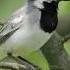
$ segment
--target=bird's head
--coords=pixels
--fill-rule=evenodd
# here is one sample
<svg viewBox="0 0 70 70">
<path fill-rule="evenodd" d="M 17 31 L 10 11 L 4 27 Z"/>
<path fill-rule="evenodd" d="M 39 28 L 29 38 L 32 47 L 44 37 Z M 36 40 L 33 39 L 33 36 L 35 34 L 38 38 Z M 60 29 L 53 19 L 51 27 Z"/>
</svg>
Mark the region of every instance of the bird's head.
<svg viewBox="0 0 70 70">
<path fill-rule="evenodd" d="M 33 4 L 33 6 L 34 6 L 38 9 L 40 10 L 41 14 L 40 22 L 40 26 L 43 31 L 51 33 L 51 32 L 55 30 L 58 22 L 58 16 L 56 15 L 58 15 L 57 11 L 58 7 L 58 3 L 60 3 L 56 0 L 28 0 L 29 2 Z"/>
</svg>

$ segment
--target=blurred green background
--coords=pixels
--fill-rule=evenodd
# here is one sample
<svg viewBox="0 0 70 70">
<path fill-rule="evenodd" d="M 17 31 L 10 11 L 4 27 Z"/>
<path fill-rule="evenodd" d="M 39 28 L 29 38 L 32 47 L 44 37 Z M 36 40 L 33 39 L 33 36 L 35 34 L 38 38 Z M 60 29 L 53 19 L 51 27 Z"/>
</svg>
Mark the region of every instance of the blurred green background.
<svg viewBox="0 0 70 70">
<path fill-rule="evenodd" d="M 0 20 L 1 22 L 5 22 L 12 12 L 16 10 L 14 9 L 17 9 L 23 5 L 24 5 L 24 4 L 26 0 L 0 0 Z"/>
<path fill-rule="evenodd" d="M 60 2 L 58 11 L 59 23 L 57 30 L 62 36 L 66 35 L 66 34 L 70 33 L 70 2 L 69 1 L 65 2 L 67 1 L 63 2 Z M 3 24 L 6 20 L 7 22 L 7 20 L 11 14 L 13 12 L 17 9 L 20 8 L 23 4 L 24 6 L 24 3 L 28 0 L 0 0 L 0 22 L 3 22 Z M 42 70 L 48 70 L 48 64 L 46 60 L 43 56 L 40 51 L 36 51 L 38 52 L 35 52 L 29 55 L 30 56 L 25 56 L 25 57 L 34 63 L 38 65 L 44 69 Z M 70 41 L 69 41 L 65 43 L 65 48 L 69 55 L 70 55 Z M 2 53 L 1 55 L 0 53 L 0 58 L 3 57 Z M 1 50 L 0 52 L 1 54 Z M 63 27 L 64 27 L 64 28 L 63 29 Z"/>
</svg>

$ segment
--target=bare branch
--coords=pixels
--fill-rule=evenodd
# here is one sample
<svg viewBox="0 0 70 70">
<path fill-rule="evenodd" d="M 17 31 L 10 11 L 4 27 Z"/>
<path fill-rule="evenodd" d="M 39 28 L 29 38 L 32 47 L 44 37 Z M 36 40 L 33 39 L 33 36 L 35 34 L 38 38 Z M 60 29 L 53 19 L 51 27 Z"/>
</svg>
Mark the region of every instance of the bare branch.
<svg viewBox="0 0 70 70">
<path fill-rule="evenodd" d="M 62 39 L 62 43 L 64 44 L 66 42 L 70 39 L 70 34 L 67 35 L 63 37 L 65 38 Z"/>
<path fill-rule="evenodd" d="M 6 69 L 19 70 L 20 68 L 25 69 L 26 69 L 26 66 L 16 63 L 5 62 L 1 62 L 0 64 L 0 68 Z"/>
</svg>

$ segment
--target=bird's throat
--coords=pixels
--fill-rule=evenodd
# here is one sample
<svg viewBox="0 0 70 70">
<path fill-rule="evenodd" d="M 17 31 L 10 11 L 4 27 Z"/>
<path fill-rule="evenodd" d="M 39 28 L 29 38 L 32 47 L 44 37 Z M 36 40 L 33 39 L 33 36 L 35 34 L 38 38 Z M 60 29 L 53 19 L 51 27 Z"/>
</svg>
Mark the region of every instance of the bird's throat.
<svg viewBox="0 0 70 70">
<path fill-rule="evenodd" d="M 58 3 L 54 1 L 50 2 L 52 3 L 43 2 L 44 7 L 41 11 L 40 25 L 40 26 L 43 31 L 51 33 L 51 32 L 55 30 L 58 22 L 58 15 L 57 17 L 58 12 L 57 14 Z"/>
</svg>

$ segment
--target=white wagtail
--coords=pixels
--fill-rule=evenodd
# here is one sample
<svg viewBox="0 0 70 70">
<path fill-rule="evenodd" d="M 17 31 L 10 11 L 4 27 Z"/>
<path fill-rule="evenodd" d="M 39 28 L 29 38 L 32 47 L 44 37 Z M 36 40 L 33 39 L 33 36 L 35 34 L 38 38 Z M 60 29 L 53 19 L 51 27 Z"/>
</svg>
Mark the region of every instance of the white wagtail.
<svg viewBox="0 0 70 70">
<path fill-rule="evenodd" d="M 55 31 L 58 21 L 57 13 L 58 5 L 58 4 L 57 0 L 28 0 L 26 4 L 14 12 L 8 20 L 3 27 L 0 32 L 0 50 L 3 50 L 4 53 L 6 53 L 10 52 L 14 54 L 22 56 L 26 54 L 28 54 L 39 49 L 40 48 L 48 41 L 51 36 Z"/>
</svg>

